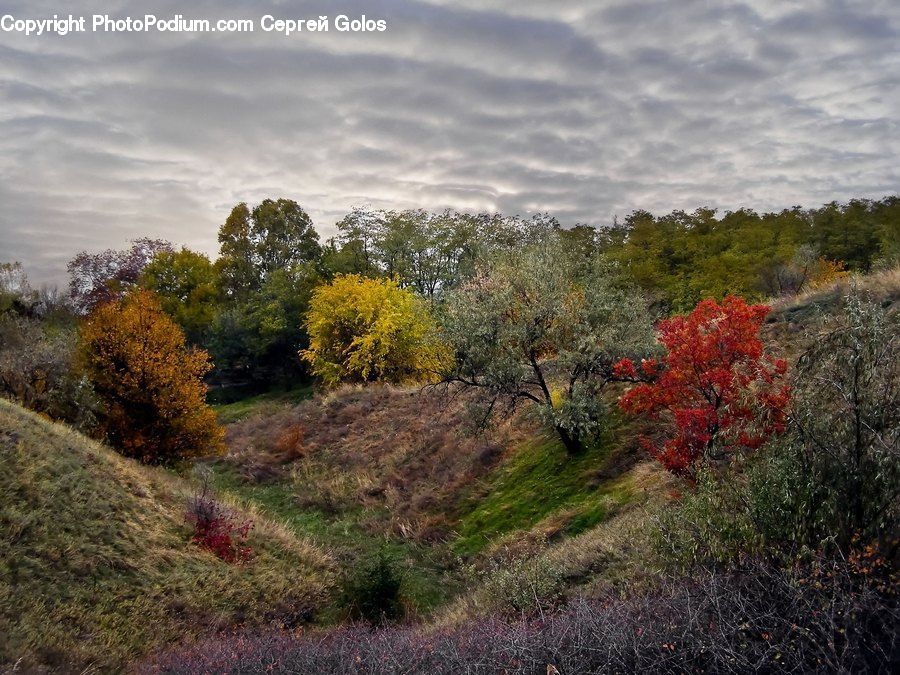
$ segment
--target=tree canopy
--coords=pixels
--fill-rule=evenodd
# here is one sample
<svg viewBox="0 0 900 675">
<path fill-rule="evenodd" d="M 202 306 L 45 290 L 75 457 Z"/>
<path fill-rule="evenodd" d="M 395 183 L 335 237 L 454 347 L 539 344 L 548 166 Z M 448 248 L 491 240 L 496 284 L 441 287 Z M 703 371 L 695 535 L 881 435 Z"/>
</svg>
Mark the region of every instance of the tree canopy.
<svg viewBox="0 0 900 675">
<path fill-rule="evenodd" d="M 223 432 L 216 422 L 215 414 L 205 403 L 206 386 L 201 378 L 212 368 L 205 351 L 186 348 L 183 333 L 163 310 L 157 297 L 151 291 L 136 289 L 119 300 L 102 304 L 82 324 L 78 354 L 81 371 L 88 377 L 104 406 L 101 421 L 102 428 L 111 445 L 126 455 L 152 464 L 167 464 L 186 458 L 218 453 L 223 450 Z"/>
<path fill-rule="evenodd" d="M 649 356 L 655 347 L 650 316 L 639 292 L 619 276 L 616 270 L 596 260 L 587 273 L 580 276 L 556 238 L 547 238 L 542 245 L 532 246 L 516 256 L 504 256 L 449 295 L 441 313 L 444 334 L 456 357 L 444 377 L 445 381 L 480 390 L 485 396 L 485 420 L 499 406 L 513 407 L 521 401 L 532 403 L 549 426 L 555 430 L 570 452 L 579 452 L 587 439 L 601 428 L 607 413 L 600 391 L 610 382 L 618 378 L 613 367 L 621 358 Z"/>
<path fill-rule="evenodd" d="M 328 284 L 320 286 L 314 291 L 306 318 L 310 346 L 300 354 L 309 363 L 314 373 L 330 385 L 346 382 L 362 382 L 381 381 L 397 383 L 427 379 L 439 371 L 445 352 L 436 335 L 436 328 L 424 303 L 408 289 L 401 289 L 395 281 L 367 278 L 357 275 L 340 275 Z"/>
</svg>

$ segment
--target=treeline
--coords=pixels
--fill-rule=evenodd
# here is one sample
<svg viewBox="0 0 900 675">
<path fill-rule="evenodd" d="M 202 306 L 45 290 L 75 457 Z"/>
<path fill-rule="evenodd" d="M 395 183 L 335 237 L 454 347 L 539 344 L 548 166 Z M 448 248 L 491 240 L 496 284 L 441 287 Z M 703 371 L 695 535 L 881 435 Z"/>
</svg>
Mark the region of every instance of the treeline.
<svg viewBox="0 0 900 675">
<path fill-rule="evenodd" d="M 849 272 L 869 273 L 874 267 L 894 265 L 900 256 L 900 197 L 892 196 L 877 201 L 856 199 L 844 204 L 833 202 L 816 209 L 795 208 L 762 214 L 746 209 L 720 214 L 704 207 L 691 213 L 676 211 L 659 217 L 640 209 L 609 227 L 577 226 L 564 230 L 553 216 L 543 214 L 527 220 L 493 214 L 429 213 L 421 210 L 397 212 L 355 210 L 338 223 L 339 235 L 325 244 L 325 259 L 332 272 L 390 276 L 429 299 L 472 275 L 478 261 L 502 251 L 534 244 L 546 230 L 557 230 L 570 256 L 586 263 L 600 255 L 616 262 L 667 311 L 686 311 L 705 298 L 721 299 L 730 293 L 753 299 L 796 293 Z"/>
<path fill-rule="evenodd" d="M 355 209 L 337 223 L 337 234 L 323 243 L 304 209 L 291 199 L 266 200 L 255 206 L 237 204 L 219 230 L 219 257 L 213 261 L 206 255 L 159 240 L 137 239 L 129 249 L 79 253 L 69 264 L 71 305 L 59 293 L 40 294 L 28 288 L 20 267 L 7 266 L 3 283 L 4 313 L 26 322 L 53 315 L 50 330 L 56 338 L 95 308 L 140 286 L 155 293 L 162 307 L 185 334 L 187 344 L 207 350 L 215 367 L 208 379 L 215 383 L 259 388 L 310 377 L 297 353 L 310 347 L 303 320 L 315 289 L 341 275 L 393 279 L 400 288 L 412 290 L 434 308 L 452 290 L 497 257 L 512 258 L 551 235 L 560 245 L 566 266 L 587 275 L 598 258 L 614 265 L 652 300 L 658 314 L 685 312 L 702 299 L 739 295 L 752 300 L 800 291 L 852 272 L 867 272 L 877 266 L 893 265 L 900 257 L 900 196 L 874 200 L 853 200 L 812 209 L 796 208 L 764 214 L 741 210 L 720 215 L 709 209 L 656 216 L 639 210 L 609 227 L 576 226 L 565 230 L 554 217 L 543 213 L 527 219 L 499 214 Z M 6 342 L 23 342 L 22 334 L 6 325 Z"/>
<path fill-rule="evenodd" d="M 189 340 L 210 350 L 219 375 L 232 379 L 285 379 L 303 375 L 296 353 L 307 346 L 300 316 L 306 311 L 313 288 L 341 274 L 391 278 L 433 303 L 446 291 L 471 278 L 483 263 L 542 241 L 549 232 L 557 233 L 569 262 L 586 270 L 598 256 L 614 262 L 666 313 L 688 311 L 704 298 L 720 299 L 732 293 L 753 300 L 799 292 L 851 272 L 867 273 L 877 266 L 892 266 L 900 257 L 900 197 L 888 197 L 879 201 L 852 200 L 846 204 L 831 203 L 817 209 L 793 209 L 761 214 L 744 209 L 719 215 L 707 208 L 658 216 L 639 210 L 608 228 L 579 225 L 565 230 L 553 216 L 543 213 L 527 219 L 486 213 L 354 210 L 337 223 L 337 235 L 321 244 L 307 213 L 291 200 L 266 200 L 251 210 L 246 204 L 237 205 L 219 231 L 220 255 L 215 263 L 192 251 L 164 251 L 146 271 L 143 283 L 162 297 L 164 306 L 186 331 Z M 101 277 L 93 285 L 105 285 Z"/>
<path fill-rule="evenodd" d="M 680 210 L 657 218 L 645 211 L 636 211 L 619 224 L 599 233 L 596 240 L 600 249 L 623 265 L 641 286 L 672 311 L 685 311 L 702 299 L 710 297 L 719 299 L 730 294 L 756 299 L 800 292 L 809 286 L 828 281 L 844 271 L 868 273 L 876 266 L 890 266 L 900 257 L 900 199 L 894 196 L 877 201 L 853 200 L 846 204 L 831 203 L 817 209 L 794 208 L 775 213 L 759 214 L 750 210 L 739 210 L 718 216 L 711 209 L 699 209 L 690 215 Z"/>
</svg>

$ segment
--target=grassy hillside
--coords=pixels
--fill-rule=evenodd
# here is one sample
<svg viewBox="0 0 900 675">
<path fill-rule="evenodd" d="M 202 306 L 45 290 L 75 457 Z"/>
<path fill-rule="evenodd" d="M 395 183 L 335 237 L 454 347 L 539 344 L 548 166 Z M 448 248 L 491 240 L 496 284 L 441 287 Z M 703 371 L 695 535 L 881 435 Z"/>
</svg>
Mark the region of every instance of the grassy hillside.
<svg viewBox="0 0 900 675">
<path fill-rule="evenodd" d="M 87 669 L 120 670 L 124 663 L 148 651 L 221 627 L 276 622 L 291 624 L 308 620 L 319 609 L 330 583 L 332 562 L 321 552 L 286 529 L 254 512 L 242 514 L 255 522 L 249 539 L 255 555 L 245 566 L 229 565 L 190 543 L 191 530 L 184 520 L 185 504 L 194 487 L 163 470 L 141 466 L 68 429 L 0 399 L 0 591 L 0 668 L 18 663 L 21 669 L 59 668 L 65 671 Z"/>
<path fill-rule="evenodd" d="M 285 409 L 262 408 L 228 427 L 228 456 L 214 465 L 217 487 L 281 520 L 299 534 L 330 550 L 349 575 L 374 553 L 387 548 L 404 571 L 403 596 L 413 615 L 428 616 L 459 605 L 459 598 L 487 580 L 480 570 L 511 548 L 523 556 L 551 555 L 573 585 L 587 582 L 593 577 L 623 576 L 622 568 L 632 565 L 631 559 L 604 557 L 606 564 L 583 563 L 587 547 L 605 547 L 617 522 L 636 522 L 646 516 L 645 504 L 660 494 L 667 479 L 655 465 L 641 460 L 635 448 L 634 429 L 623 419 L 615 419 L 603 437 L 580 457 L 570 458 L 557 439 L 520 414 L 479 435 L 468 429 L 469 402 L 463 397 L 447 397 L 438 391 L 372 386 L 342 388 Z M 603 543 L 583 536 L 601 527 Z M 578 537 L 579 547 L 563 550 L 562 545 Z"/>
<path fill-rule="evenodd" d="M 505 562 L 495 562 L 513 555 L 553 569 L 567 591 L 633 584 L 654 574 L 654 561 L 646 535 L 655 504 L 666 499 L 673 480 L 636 447 L 637 423 L 614 414 L 604 435 L 580 457 L 569 457 L 556 438 L 521 413 L 483 434 L 471 434 L 471 414 L 465 395 L 446 397 L 439 391 L 369 386 L 342 388 L 290 406 L 261 399 L 248 402 L 227 429 L 228 456 L 215 467 L 218 487 L 282 520 L 299 535 L 309 537 L 332 552 L 347 572 L 377 550 L 388 547 L 405 570 L 405 598 L 415 614 L 457 619 L 491 607 L 492 569 L 502 576 Z M 773 350 L 792 358 L 823 318 L 836 309 L 851 280 L 775 302 L 765 334 Z M 853 281 L 882 303 L 893 304 L 900 296 L 896 269 Z"/>
<path fill-rule="evenodd" d="M 0 667 L 115 670 L 166 643 L 190 641 L 223 628 L 313 622 L 325 626 L 345 619 L 349 609 L 343 587 L 368 561 L 386 552 L 400 570 L 407 618 L 428 619 L 433 627 L 464 626 L 479 615 L 519 615 L 523 599 L 552 603 L 581 595 L 605 597 L 652 584 L 662 569 L 651 544 L 653 513 L 676 482 L 637 448 L 638 423 L 614 412 L 604 433 L 582 456 L 570 457 L 558 441 L 525 414 L 515 414 L 484 433 L 472 433 L 470 406 L 465 394 L 447 397 L 438 391 L 371 385 L 311 395 L 310 389 L 265 395 L 217 407 L 221 422 L 227 424 L 227 456 L 208 462 L 218 494 L 240 514 L 255 521 L 250 543 L 256 554 L 248 565 L 228 565 L 190 543 L 191 529 L 184 521 L 185 502 L 197 487 L 169 471 L 141 466 L 69 430 L 0 399 Z M 772 348 L 793 358 L 825 317 L 839 306 L 848 281 L 775 303 L 764 336 Z M 859 285 L 885 306 L 896 307 L 900 296 L 900 275 L 894 270 L 861 279 Z"/>
</svg>

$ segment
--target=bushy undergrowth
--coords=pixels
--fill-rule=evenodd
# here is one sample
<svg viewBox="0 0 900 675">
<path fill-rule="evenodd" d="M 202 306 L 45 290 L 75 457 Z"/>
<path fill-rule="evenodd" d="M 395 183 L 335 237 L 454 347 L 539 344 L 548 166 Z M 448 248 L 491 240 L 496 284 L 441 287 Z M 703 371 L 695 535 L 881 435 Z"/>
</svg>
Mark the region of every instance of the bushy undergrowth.
<svg viewBox="0 0 900 675">
<path fill-rule="evenodd" d="M 399 563 L 387 550 L 381 549 L 368 559 L 360 562 L 358 568 L 348 577 L 344 590 L 344 602 L 352 617 L 358 619 L 363 619 L 373 625 L 381 625 L 393 622 L 403 618 L 405 610 L 401 593 L 404 575 Z"/>
<path fill-rule="evenodd" d="M 479 595 L 488 610 L 506 615 L 519 616 L 536 616 L 553 610 L 563 600 L 564 580 L 561 567 L 545 556 L 516 555 L 508 551 L 501 551 L 501 553 L 492 557 L 480 568 L 471 568 L 471 575 L 475 581 L 479 582 Z"/>
<path fill-rule="evenodd" d="M 209 475 L 204 477 L 201 488 L 188 501 L 186 519 L 194 528 L 192 542 L 213 553 L 225 562 L 242 563 L 249 561 L 252 555 L 252 548 L 245 543 L 252 525 L 252 520 L 240 521 L 233 512 L 217 501 L 211 492 Z"/>
<path fill-rule="evenodd" d="M 32 317 L 18 316 L 9 313 L 0 315 L 0 394 L 18 402 L 27 408 L 65 422 L 86 433 L 93 431 L 96 426 L 100 404 L 89 380 L 73 372 L 75 332 L 71 327 L 55 325 Z"/>
<path fill-rule="evenodd" d="M 900 664 L 896 589 L 870 578 L 851 563 L 834 560 L 787 570 L 756 562 L 725 573 L 706 570 L 687 578 L 669 578 L 654 592 L 629 598 L 577 599 L 563 610 L 528 620 L 479 619 L 458 627 L 424 630 L 408 626 L 373 631 L 362 625 L 345 626 L 329 632 L 249 634 L 216 637 L 193 647 L 158 657 L 143 667 L 143 672 L 188 673 L 315 672 L 340 673 L 546 673 L 551 665 L 564 674 L 608 672 L 612 673 L 889 672 Z"/>
<path fill-rule="evenodd" d="M 845 297 L 841 311 L 830 317 L 812 336 L 795 369 L 792 407 L 787 434 L 729 466 L 706 465 L 692 485 L 686 486 L 678 500 L 660 514 L 662 550 L 673 560 L 686 565 L 712 561 L 725 562 L 748 550 L 772 556 L 796 555 L 835 546 L 846 551 L 855 538 L 867 541 L 889 537 L 900 531 L 897 497 L 900 492 L 900 356 L 900 327 L 898 316 L 852 292 Z"/>
</svg>

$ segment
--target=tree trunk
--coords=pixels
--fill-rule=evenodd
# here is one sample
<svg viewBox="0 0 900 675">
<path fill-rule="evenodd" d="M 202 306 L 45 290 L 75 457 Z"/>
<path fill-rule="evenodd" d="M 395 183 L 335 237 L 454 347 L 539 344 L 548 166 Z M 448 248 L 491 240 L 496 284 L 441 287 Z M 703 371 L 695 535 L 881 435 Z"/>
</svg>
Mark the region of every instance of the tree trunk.
<svg viewBox="0 0 900 675">
<path fill-rule="evenodd" d="M 579 455 L 584 451 L 584 447 L 580 439 L 577 435 L 574 435 L 564 428 L 557 426 L 556 430 L 562 441 L 569 455 Z"/>
</svg>

